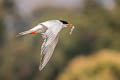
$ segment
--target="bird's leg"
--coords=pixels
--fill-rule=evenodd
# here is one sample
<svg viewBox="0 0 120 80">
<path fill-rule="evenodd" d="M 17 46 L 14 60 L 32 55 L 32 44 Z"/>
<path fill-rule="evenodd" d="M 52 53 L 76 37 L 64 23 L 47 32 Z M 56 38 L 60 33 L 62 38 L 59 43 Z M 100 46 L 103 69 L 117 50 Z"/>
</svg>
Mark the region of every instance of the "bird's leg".
<svg viewBox="0 0 120 80">
<path fill-rule="evenodd" d="M 34 34 L 38 31 L 33 31 L 31 32 L 30 33 L 30 34 Z"/>
</svg>

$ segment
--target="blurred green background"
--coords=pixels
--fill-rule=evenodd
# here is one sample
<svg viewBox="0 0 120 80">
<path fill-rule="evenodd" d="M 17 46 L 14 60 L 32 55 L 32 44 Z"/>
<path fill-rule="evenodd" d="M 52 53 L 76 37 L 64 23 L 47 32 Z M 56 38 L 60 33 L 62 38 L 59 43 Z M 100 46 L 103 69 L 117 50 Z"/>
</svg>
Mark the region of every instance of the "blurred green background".
<svg viewBox="0 0 120 80">
<path fill-rule="evenodd" d="M 0 80 L 120 80 L 120 0 L 43 0 L 0 0 Z M 40 48 L 43 41 L 41 36 L 39 34 L 31 35 L 23 36 L 25 37 L 16 38 L 16 35 L 20 32 L 27 30 L 31 28 L 42 21 L 50 20 L 53 19 L 60 19 L 68 21 L 70 23 L 74 24 L 75 28 L 71 36 L 67 33 L 71 30 L 67 29 L 62 30 L 57 47 L 56 47 L 53 55 L 49 62 L 46 66 L 41 72 L 39 71 L 40 53 Z"/>
</svg>

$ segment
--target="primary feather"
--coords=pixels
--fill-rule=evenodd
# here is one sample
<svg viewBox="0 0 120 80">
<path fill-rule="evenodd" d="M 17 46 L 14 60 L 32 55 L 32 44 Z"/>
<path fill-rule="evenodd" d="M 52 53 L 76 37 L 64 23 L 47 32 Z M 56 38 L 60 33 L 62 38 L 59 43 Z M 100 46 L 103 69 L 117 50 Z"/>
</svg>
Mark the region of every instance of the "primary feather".
<svg viewBox="0 0 120 80">
<path fill-rule="evenodd" d="M 48 27 L 52 26 L 50 27 L 53 27 L 49 29 L 49 27 L 44 34 L 43 32 L 42 34 L 42 38 L 43 36 L 44 41 L 41 48 L 41 56 L 39 70 L 41 71 L 45 66 L 48 62 L 52 55 L 58 41 L 59 36 L 59 32 L 60 32 L 62 28 L 60 24 L 59 27 L 56 27 L 56 24 L 53 24 Z M 48 25 L 50 23 L 43 23 L 43 25 L 47 25 L 46 24 Z"/>
</svg>

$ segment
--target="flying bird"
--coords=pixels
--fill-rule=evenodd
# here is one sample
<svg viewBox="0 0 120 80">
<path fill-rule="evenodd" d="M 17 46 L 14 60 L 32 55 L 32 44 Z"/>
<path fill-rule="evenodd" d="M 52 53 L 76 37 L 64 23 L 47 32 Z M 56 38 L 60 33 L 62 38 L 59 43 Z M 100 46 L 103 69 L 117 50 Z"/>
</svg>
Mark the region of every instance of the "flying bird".
<svg viewBox="0 0 120 80">
<path fill-rule="evenodd" d="M 42 22 L 40 23 L 36 26 L 29 30 L 22 32 L 17 35 L 17 37 L 20 36 L 30 34 L 34 34 L 39 33 L 41 34 L 43 39 L 44 39 L 44 42 L 42 43 L 41 50 L 41 56 L 39 70 L 41 71 L 45 66 L 47 64 L 53 53 L 54 49 L 55 48 L 58 41 L 59 35 L 59 33 L 62 29 L 67 27 L 71 29 L 70 33 L 70 35 L 75 27 L 71 24 L 70 25 L 67 21 L 61 20 L 47 20 L 49 21 Z"/>
</svg>

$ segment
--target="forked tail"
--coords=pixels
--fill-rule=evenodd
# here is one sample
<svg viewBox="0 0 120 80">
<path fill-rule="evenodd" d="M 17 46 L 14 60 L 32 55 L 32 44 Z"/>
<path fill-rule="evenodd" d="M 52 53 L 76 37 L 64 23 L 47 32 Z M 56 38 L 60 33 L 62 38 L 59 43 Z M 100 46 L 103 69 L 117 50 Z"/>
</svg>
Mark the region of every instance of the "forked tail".
<svg viewBox="0 0 120 80">
<path fill-rule="evenodd" d="M 30 31 L 25 31 L 20 33 L 15 37 L 17 37 L 26 35 L 30 33 Z"/>
</svg>

